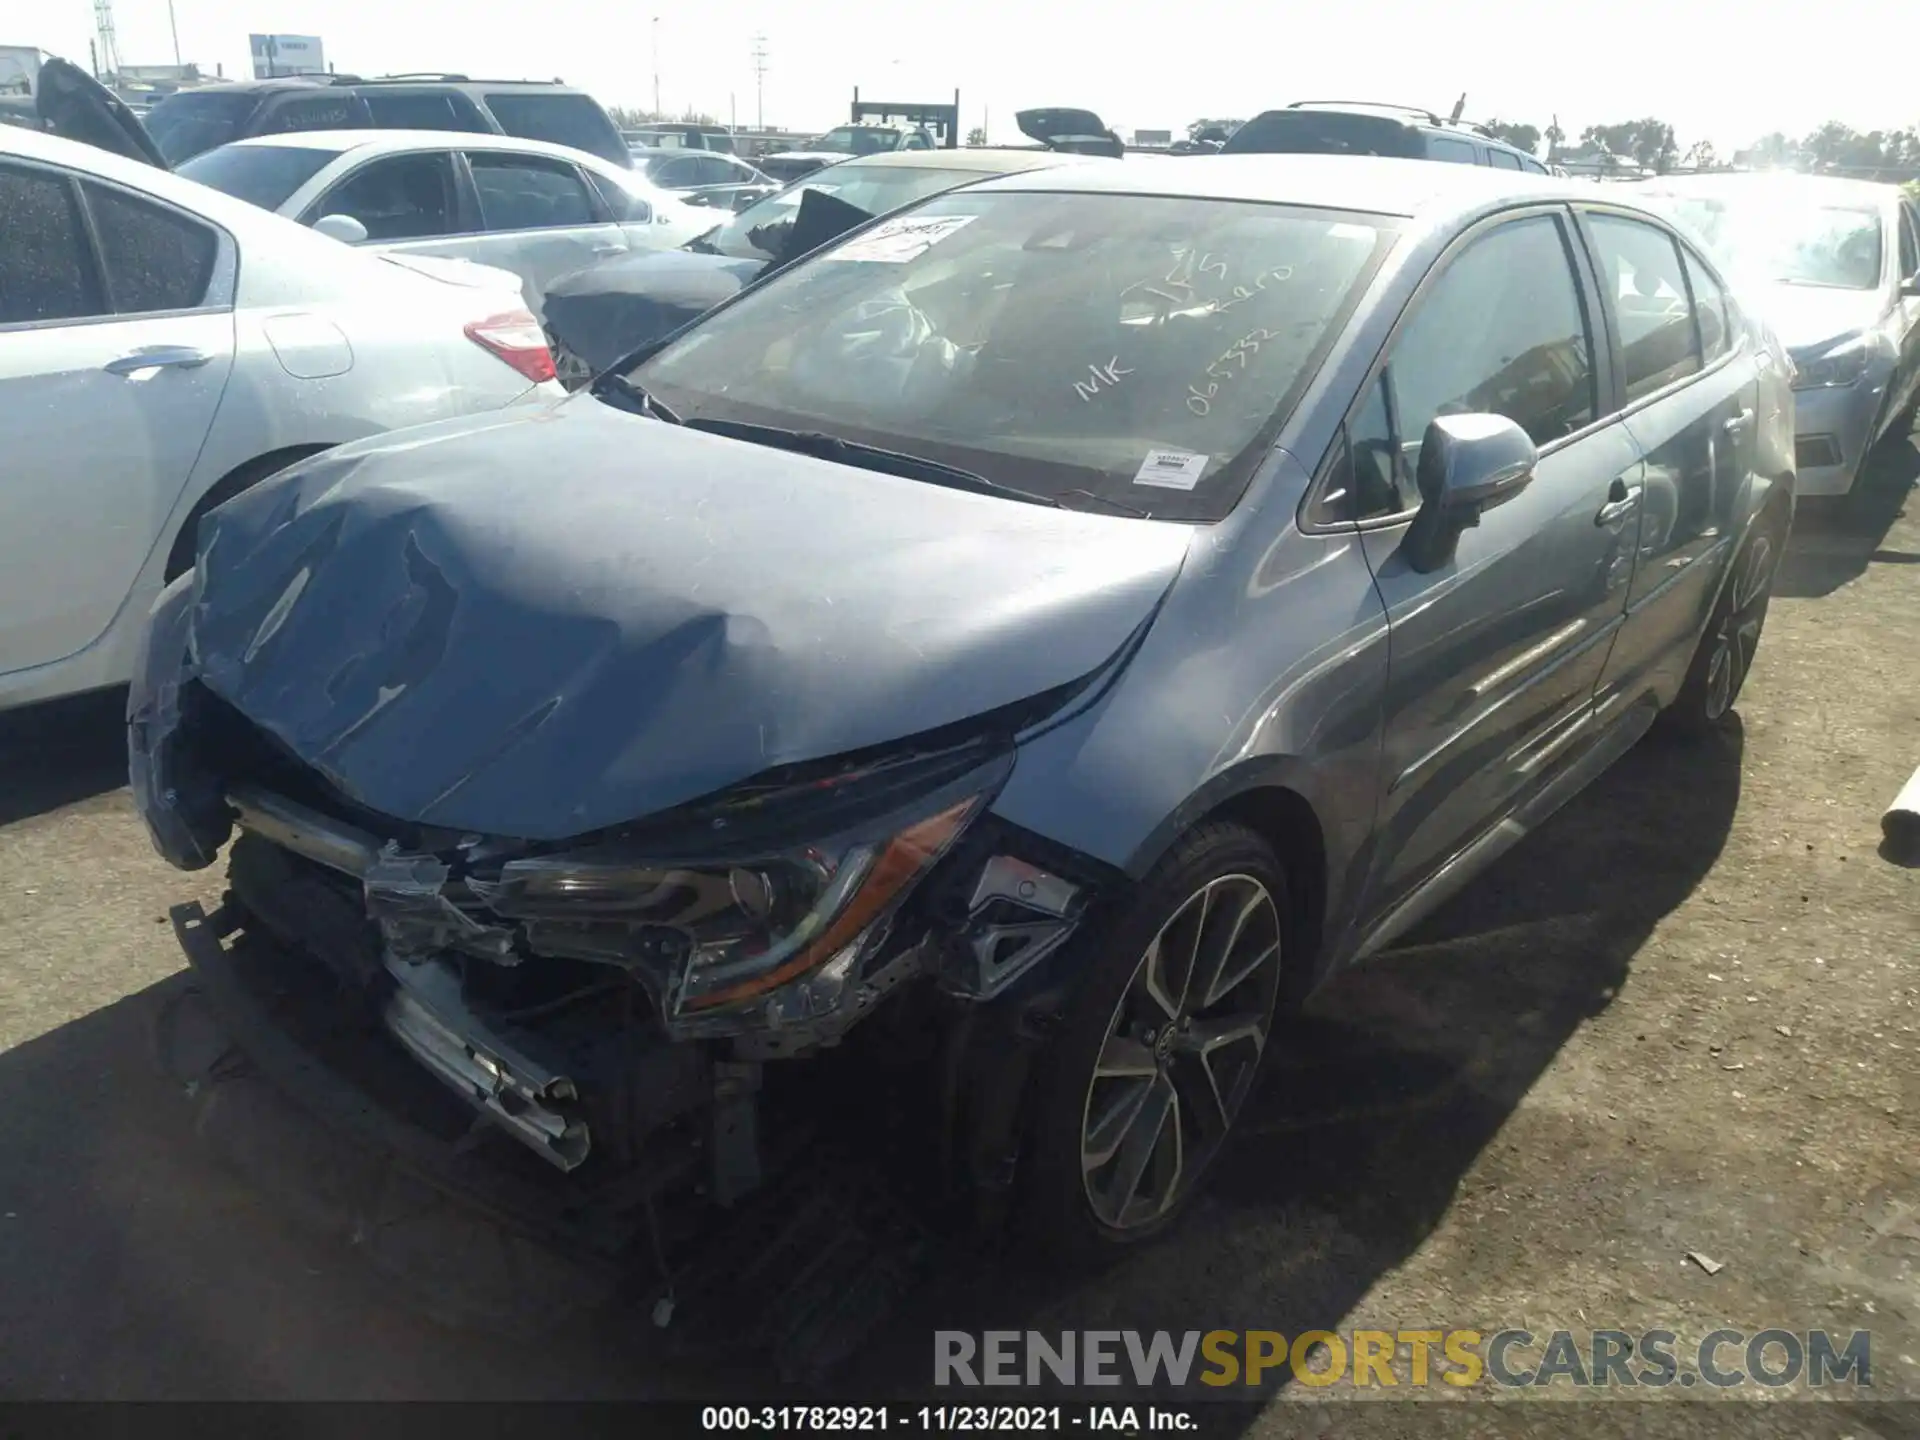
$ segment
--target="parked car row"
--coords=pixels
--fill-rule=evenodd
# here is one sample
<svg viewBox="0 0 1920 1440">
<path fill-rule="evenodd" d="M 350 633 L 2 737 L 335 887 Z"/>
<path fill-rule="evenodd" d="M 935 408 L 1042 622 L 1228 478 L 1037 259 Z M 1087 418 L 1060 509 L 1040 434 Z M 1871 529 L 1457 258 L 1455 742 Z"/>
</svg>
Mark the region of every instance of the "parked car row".
<svg viewBox="0 0 1920 1440">
<path fill-rule="evenodd" d="M 512 136 L 352 129 L 238 139 L 171 173 L 35 134 L 0 135 L 0 209 L 28 218 L 0 254 L 1 380 L 39 424 L 22 453 L 61 484 L 17 487 L 6 678 L 16 699 L 132 676 L 128 744 L 135 802 L 160 854 L 187 871 L 227 863 L 228 904 L 176 928 L 221 1022 L 277 1082 L 380 1133 L 441 1191 L 481 1195 L 494 1219 L 622 1264 L 645 1261 L 658 1198 L 730 1204 L 762 1184 L 804 1089 L 777 1081 L 837 1048 L 912 1096 L 965 1196 L 1056 1255 L 1109 1255 L 1172 1224 L 1228 1141 L 1284 1014 L 1334 972 L 1392 943 L 1655 728 L 1695 735 L 1727 725 L 1754 663 L 1802 474 L 1834 489 L 1812 441 L 1830 435 L 1843 477 L 1916 400 L 1920 242 L 1912 206 L 1879 190 L 1574 186 L 1436 118 L 1307 105 L 1245 128 L 1280 153 L 1126 154 L 1087 111 L 1025 111 L 1036 145 L 843 157 L 735 214 L 670 225 L 643 174 Z M 626 250 L 563 276 L 538 249 L 589 231 Z M 129 472 L 144 477 L 140 506 L 102 503 Z M 1432 163 L 1464 136 L 1474 163 Z"/>
</svg>

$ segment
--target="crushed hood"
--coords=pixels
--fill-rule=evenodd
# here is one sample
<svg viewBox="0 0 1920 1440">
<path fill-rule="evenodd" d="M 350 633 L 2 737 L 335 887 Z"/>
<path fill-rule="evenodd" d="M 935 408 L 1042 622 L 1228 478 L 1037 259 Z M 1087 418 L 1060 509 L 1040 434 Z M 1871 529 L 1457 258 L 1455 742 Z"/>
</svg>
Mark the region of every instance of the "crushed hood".
<svg viewBox="0 0 1920 1440">
<path fill-rule="evenodd" d="M 557 840 L 666 809 L 784 764 L 831 757 L 979 716 L 1092 674 L 1149 618 L 1181 565 L 1190 531 L 1172 524 L 1051 509 L 855 469 L 638 418 L 584 395 L 545 412 L 452 421 L 334 450 L 218 508 L 202 525 L 191 630 L 199 678 L 357 802 L 396 818 L 498 836 Z"/>
</svg>

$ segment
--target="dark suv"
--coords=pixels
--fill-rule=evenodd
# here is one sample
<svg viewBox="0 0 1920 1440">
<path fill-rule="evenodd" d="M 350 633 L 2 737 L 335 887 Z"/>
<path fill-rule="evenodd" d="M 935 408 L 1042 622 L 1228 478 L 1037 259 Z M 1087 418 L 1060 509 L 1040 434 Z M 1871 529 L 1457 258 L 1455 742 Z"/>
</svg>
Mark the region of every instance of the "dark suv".
<svg viewBox="0 0 1920 1440">
<path fill-rule="evenodd" d="M 1224 154 L 1319 153 L 1371 155 L 1446 161 L 1547 174 L 1547 167 L 1531 155 L 1499 139 L 1483 127 L 1444 118 L 1424 109 L 1366 102 L 1307 102 L 1261 113 L 1241 126 L 1219 149 Z"/>
<path fill-rule="evenodd" d="M 238 139 L 297 131 L 370 128 L 443 130 L 503 134 L 563 144 L 630 168 L 629 148 L 613 121 L 591 96 L 557 82 L 471 80 L 462 74 L 395 75 L 372 79 L 340 75 L 283 78 L 210 86 L 176 93 L 159 102 L 146 118 L 146 126 L 169 163 L 176 165 L 197 154 Z"/>
</svg>

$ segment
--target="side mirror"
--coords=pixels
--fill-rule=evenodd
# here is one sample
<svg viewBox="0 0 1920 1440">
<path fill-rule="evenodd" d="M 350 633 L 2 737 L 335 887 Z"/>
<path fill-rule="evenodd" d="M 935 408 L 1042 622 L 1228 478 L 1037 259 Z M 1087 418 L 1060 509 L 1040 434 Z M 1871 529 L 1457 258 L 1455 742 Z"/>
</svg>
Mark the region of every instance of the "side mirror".
<svg viewBox="0 0 1920 1440">
<path fill-rule="evenodd" d="M 1512 499 L 1531 482 L 1538 459 L 1536 447 L 1525 431 L 1509 418 L 1484 412 L 1438 416 L 1426 427 L 1415 472 L 1423 502 L 1402 544 L 1411 567 L 1424 574 L 1452 560 L 1461 532 L 1478 525 L 1482 513 Z"/>
<path fill-rule="evenodd" d="M 366 242 L 370 236 L 366 226 L 356 218 L 345 214 L 335 213 L 323 216 L 315 222 L 312 228 L 318 232 L 347 244 L 356 245 Z"/>
<path fill-rule="evenodd" d="M 1901 281 L 1900 294 L 1903 298 L 1920 298 L 1920 272 Z"/>
</svg>

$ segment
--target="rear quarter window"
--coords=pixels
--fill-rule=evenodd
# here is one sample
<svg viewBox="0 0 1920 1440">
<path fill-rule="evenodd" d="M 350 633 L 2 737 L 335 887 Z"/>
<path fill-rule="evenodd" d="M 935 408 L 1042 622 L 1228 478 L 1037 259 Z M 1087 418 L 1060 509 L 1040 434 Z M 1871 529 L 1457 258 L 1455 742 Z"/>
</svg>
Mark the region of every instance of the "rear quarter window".
<svg viewBox="0 0 1920 1440">
<path fill-rule="evenodd" d="M 585 95 L 560 93 L 547 94 L 502 92 L 484 95 L 485 104 L 505 134 L 569 146 L 607 159 L 626 168 L 632 159 L 616 128 L 594 100 Z"/>
<path fill-rule="evenodd" d="M 126 314 L 189 309 L 200 305 L 206 296 L 218 250 L 217 236 L 206 225 L 118 190 L 87 182 L 83 183 L 116 313 Z"/>
</svg>

